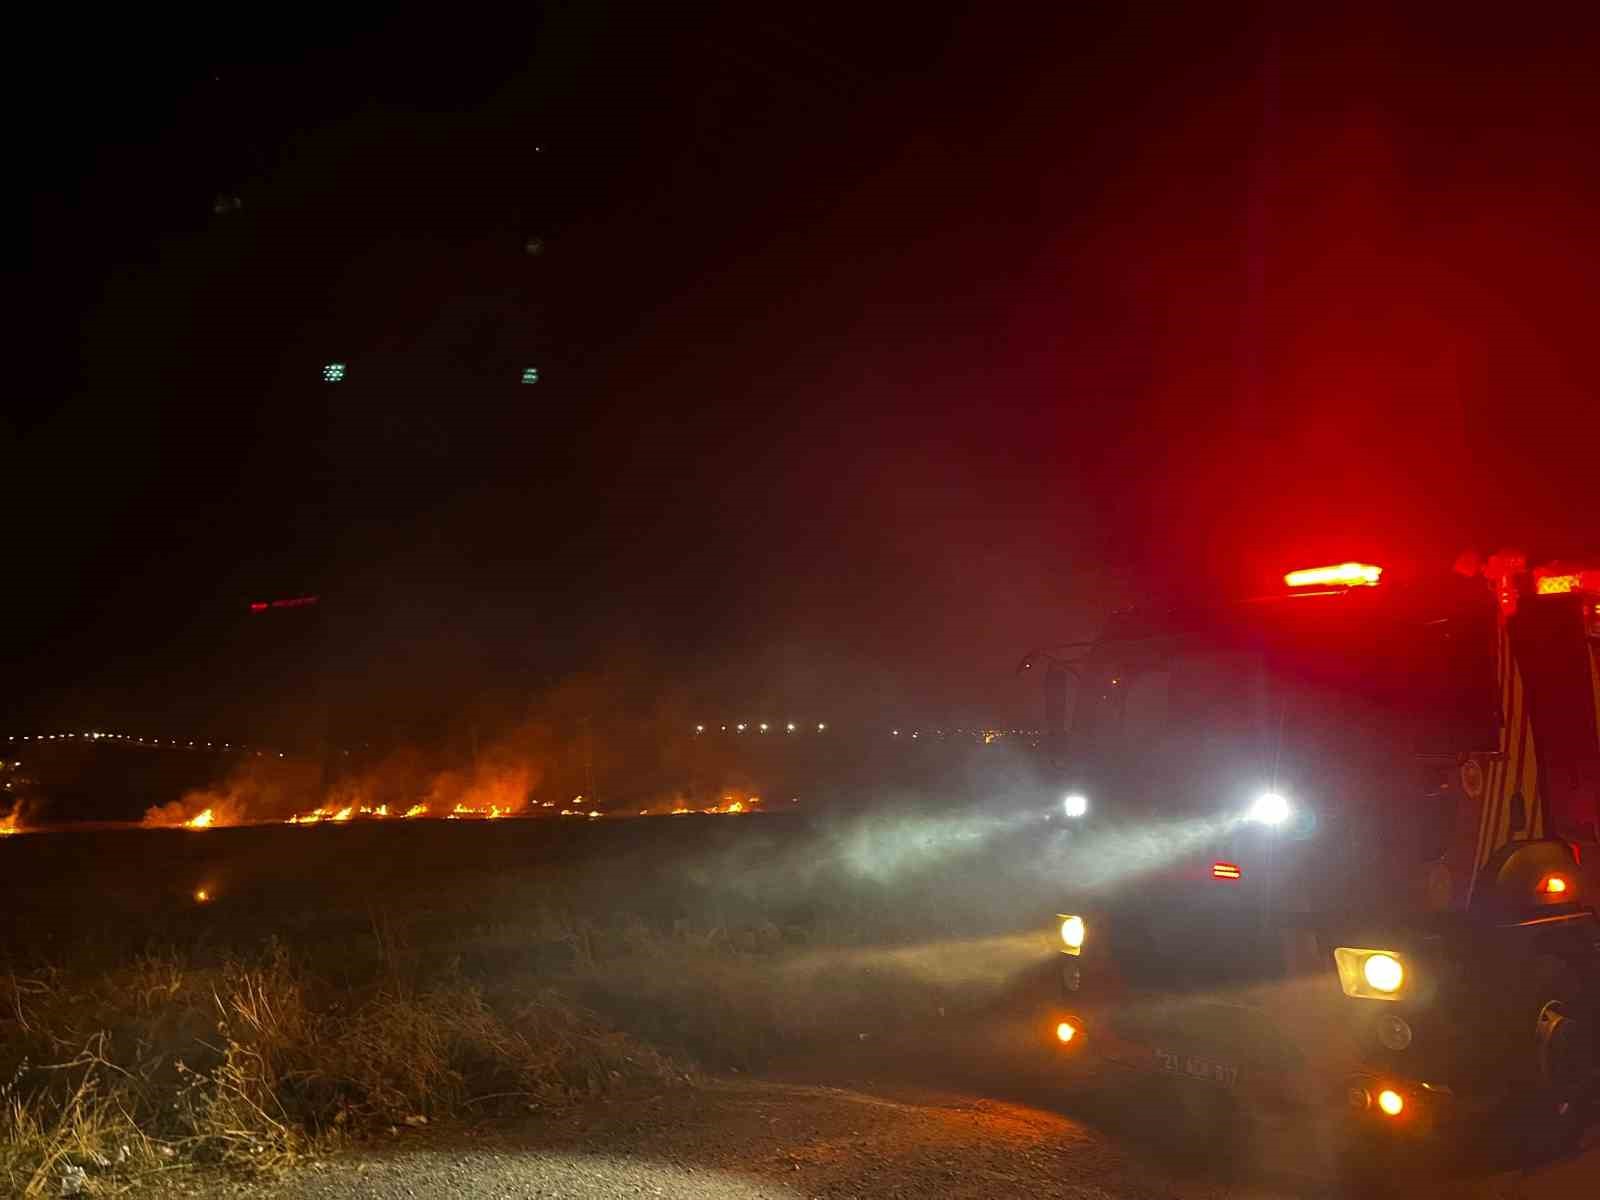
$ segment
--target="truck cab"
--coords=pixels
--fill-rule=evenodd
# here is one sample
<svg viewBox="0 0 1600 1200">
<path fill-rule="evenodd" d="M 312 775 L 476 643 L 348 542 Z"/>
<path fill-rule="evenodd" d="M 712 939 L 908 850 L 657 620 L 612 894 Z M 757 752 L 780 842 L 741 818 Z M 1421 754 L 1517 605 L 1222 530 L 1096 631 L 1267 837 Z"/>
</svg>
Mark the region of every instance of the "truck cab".
<svg viewBox="0 0 1600 1200">
<path fill-rule="evenodd" d="M 1600 571 L 1535 569 L 1503 554 L 1481 569 L 1388 579 L 1377 565 L 1352 563 L 1287 573 L 1283 589 L 1264 596 L 1112 618 L 1101 637 L 1054 664 L 1077 678 L 1071 721 L 1059 730 L 1060 818 L 1074 831 L 1055 930 L 1061 997 L 1050 1026 L 1062 1054 L 1101 1054 L 1137 1069 L 1183 1076 L 1283 1111 L 1321 1109 L 1376 1128 L 1418 1134 L 1509 1103 L 1550 1122 L 1575 1122 L 1595 1090 L 1600 989 L 1596 808 L 1600 785 Z"/>
</svg>

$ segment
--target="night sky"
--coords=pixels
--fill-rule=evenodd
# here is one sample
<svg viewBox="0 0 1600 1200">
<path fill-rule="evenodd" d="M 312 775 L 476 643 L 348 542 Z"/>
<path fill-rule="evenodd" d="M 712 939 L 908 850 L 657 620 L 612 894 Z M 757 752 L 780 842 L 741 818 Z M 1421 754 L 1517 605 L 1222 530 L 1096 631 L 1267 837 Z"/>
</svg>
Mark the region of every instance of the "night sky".
<svg viewBox="0 0 1600 1200">
<path fill-rule="evenodd" d="M 1600 94 L 1595 23 L 1346 5 L 1288 19 L 1210 5 L 846 8 L 568 4 L 509 19 L 430 6 L 367 21 L 216 8 L 204 24 L 43 24 L 21 31 L 10 99 L 24 201 L 0 471 L 6 484 L 4 721 L 9 728 L 201 728 L 220 737 L 293 727 L 309 696 L 338 696 L 342 727 L 369 737 L 520 699 L 573 672 L 620 668 L 717 715 L 740 708 L 861 722 L 1010 720 L 1032 703 L 1009 672 L 1028 645 L 1082 635 L 1116 595 L 1252 583 L 1284 567 L 1345 559 L 1448 562 L 1461 548 L 1600 553 Z M 310 593 L 316 610 L 250 615 L 249 602 Z"/>
</svg>

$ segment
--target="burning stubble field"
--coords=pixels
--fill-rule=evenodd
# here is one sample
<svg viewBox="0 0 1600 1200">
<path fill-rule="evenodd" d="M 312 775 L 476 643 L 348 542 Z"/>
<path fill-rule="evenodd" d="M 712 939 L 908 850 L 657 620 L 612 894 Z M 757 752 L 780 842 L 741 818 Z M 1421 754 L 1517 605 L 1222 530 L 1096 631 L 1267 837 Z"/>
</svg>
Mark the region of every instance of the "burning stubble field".
<svg viewBox="0 0 1600 1200">
<path fill-rule="evenodd" d="M 608 1090 L 683 1084 L 699 1069 L 759 1069 L 991 1010 L 1042 958 L 1039 914 L 1050 912 L 1060 848 L 1035 818 L 989 812 L 904 810 L 816 821 L 788 815 L 575 823 L 519 820 L 61 832 L 0 838 L 0 1186 L 40 1194 L 70 1174 L 92 1192 L 200 1163 L 267 1170 L 332 1140 L 388 1135 L 411 1125 L 553 1110 Z"/>
</svg>

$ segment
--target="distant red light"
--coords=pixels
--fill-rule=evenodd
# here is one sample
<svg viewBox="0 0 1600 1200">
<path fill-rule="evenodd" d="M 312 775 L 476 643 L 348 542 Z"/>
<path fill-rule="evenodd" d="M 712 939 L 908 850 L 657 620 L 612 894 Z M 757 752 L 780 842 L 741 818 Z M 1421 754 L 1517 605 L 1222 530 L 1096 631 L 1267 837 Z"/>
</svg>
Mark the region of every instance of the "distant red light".
<svg viewBox="0 0 1600 1200">
<path fill-rule="evenodd" d="M 321 597 L 314 595 L 296 597 L 278 599 L 268 602 L 251 602 L 248 609 L 252 612 L 262 612 L 272 608 L 295 608 L 316 605 Z"/>
</svg>

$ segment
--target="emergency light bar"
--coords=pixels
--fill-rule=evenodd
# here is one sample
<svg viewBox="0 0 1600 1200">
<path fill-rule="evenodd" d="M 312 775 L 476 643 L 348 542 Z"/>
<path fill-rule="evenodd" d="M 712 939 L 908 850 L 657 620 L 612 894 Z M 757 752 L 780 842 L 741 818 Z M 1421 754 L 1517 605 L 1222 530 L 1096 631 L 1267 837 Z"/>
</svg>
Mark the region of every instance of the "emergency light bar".
<svg viewBox="0 0 1600 1200">
<path fill-rule="evenodd" d="M 1291 588 L 1314 586 L 1369 586 L 1377 584 L 1383 571 L 1381 566 L 1353 562 L 1288 572 L 1284 577 L 1285 584 Z"/>
<path fill-rule="evenodd" d="M 1215 862 L 1212 866 L 1211 872 L 1213 879 L 1224 880 L 1239 880 L 1243 877 L 1240 867 L 1235 864 L 1223 862 Z"/>
</svg>

